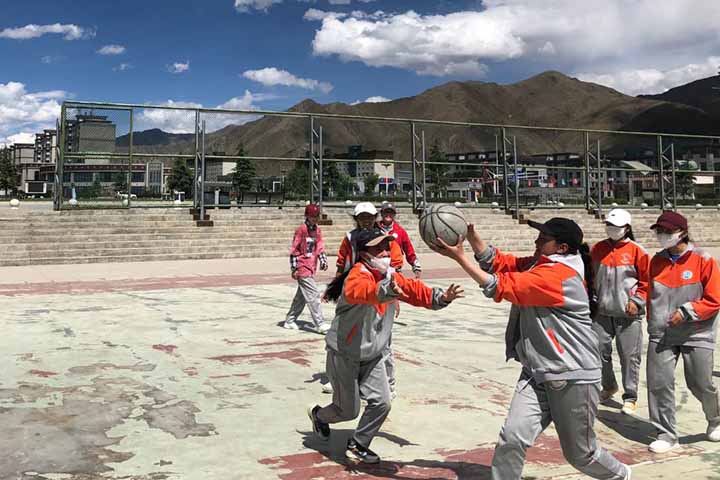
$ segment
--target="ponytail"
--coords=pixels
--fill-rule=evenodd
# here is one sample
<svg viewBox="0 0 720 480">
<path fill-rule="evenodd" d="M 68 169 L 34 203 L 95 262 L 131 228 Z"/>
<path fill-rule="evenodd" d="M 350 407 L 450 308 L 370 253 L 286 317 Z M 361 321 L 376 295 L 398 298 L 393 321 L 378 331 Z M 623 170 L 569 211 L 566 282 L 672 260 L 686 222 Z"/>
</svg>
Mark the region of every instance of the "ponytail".
<svg viewBox="0 0 720 480">
<path fill-rule="evenodd" d="M 594 317 L 597 307 L 594 290 L 594 270 L 592 264 L 592 258 L 590 254 L 590 246 L 586 243 L 584 243 L 579 247 L 578 252 L 582 259 L 584 266 L 585 281 L 588 295 L 591 315 Z M 633 234 L 629 231 L 631 236 Z"/>
<path fill-rule="evenodd" d="M 632 227 L 631 225 L 627 225 L 625 237 L 623 238 L 628 239 L 635 241 L 635 237 L 633 233 Z"/>
<path fill-rule="evenodd" d="M 349 274 L 351 270 L 350 268 L 339 276 L 336 277 L 329 283 L 324 295 L 325 299 L 334 303 L 336 303 L 340 297 L 342 293 L 345 281 Z"/>
</svg>

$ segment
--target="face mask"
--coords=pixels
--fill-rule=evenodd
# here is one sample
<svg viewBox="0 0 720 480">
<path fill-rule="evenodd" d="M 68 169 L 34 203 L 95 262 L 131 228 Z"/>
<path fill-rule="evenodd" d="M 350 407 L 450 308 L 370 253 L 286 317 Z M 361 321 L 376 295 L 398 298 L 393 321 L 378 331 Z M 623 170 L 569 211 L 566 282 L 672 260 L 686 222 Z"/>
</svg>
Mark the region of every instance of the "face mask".
<svg viewBox="0 0 720 480">
<path fill-rule="evenodd" d="M 369 266 L 377 270 L 382 274 L 386 273 L 390 267 L 390 263 L 391 261 L 390 257 L 383 257 L 381 258 L 368 255 L 366 258 L 366 260 Z"/>
<path fill-rule="evenodd" d="M 610 225 L 606 225 L 606 232 L 608 237 L 613 240 L 617 241 L 621 239 L 625 236 L 626 231 L 626 227 L 619 227 Z"/>
<path fill-rule="evenodd" d="M 663 249 L 667 249 L 671 248 L 675 246 L 680 242 L 683 232 L 677 232 L 672 234 L 660 233 L 656 234 L 658 242 Z"/>
</svg>

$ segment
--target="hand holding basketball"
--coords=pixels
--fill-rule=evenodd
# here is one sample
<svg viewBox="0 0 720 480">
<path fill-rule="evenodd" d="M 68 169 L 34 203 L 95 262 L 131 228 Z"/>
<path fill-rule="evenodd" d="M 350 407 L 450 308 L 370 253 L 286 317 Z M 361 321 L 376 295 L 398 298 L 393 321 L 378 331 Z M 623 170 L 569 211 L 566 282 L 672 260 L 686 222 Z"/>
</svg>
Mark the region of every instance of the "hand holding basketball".
<svg viewBox="0 0 720 480">
<path fill-rule="evenodd" d="M 470 223 L 467 227 L 467 240 L 471 247 L 474 252 L 481 252 L 485 250 L 486 246 L 480 235 L 476 230 L 474 224 Z"/>
<path fill-rule="evenodd" d="M 459 261 L 465 256 L 464 245 L 464 237 L 461 235 L 456 245 L 450 245 L 446 243 L 443 239 L 439 238 L 436 239 L 437 246 L 431 246 L 430 248 L 436 252 L 444 256 L 448 257 L 457 261 Z"/>
</svg>

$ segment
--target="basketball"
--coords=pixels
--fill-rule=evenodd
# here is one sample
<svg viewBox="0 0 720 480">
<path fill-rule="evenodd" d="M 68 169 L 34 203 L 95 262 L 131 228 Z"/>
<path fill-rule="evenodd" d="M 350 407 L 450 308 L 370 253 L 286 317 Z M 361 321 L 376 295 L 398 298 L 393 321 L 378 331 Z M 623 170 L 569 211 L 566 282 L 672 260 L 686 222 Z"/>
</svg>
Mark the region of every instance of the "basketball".
<svg viewBox="0 0 720 480">
<path fill-rule="evenodd" d="M 437 237 L 441 239 L 449 245 L 453 246 L 458 243 L 460 236 L 466 237 L 467 233 L 467 222 L 461 211 L 456 207 L 449 205 L 434 205 L 425 209 L 421 215 L 419 221 L 419 232 L 424 242 L 429 246 L 439 246 L 436 241 Z"/>
</svg>

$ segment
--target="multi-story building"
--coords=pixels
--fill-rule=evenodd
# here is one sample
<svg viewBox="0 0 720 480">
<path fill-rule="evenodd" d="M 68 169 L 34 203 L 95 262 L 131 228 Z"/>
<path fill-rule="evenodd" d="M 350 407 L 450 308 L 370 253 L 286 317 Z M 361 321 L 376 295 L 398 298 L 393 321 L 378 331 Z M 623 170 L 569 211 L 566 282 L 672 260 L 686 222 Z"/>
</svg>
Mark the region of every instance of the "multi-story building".
<svg viewBox="0 0 720 480">
<path fill-rule="evenodd" d="M 57 153 L 57 134 L 56 130 L 46 129 L 41 133 L 37 133 L 35 136 L 35 146 L 34 159 L 35 163 L 40 164 L 56 163 Z"/>
<path fill-rule="evenodd" d="M 376 174 L 380 179 L 378 188 L 384 192 L 397 191 L 399 182 L 396 178 L 396 170 L 394 162 L 394 152 L 387 150 L 363 150 L 361 145 L 353 145 L 348 148 L 348 153 L 332 155 L 336 159 L 347 159 L 348 161 L 338 163 L 338 169 L 352 178 L 359 189 L 365 191 L 364 178 L 369 175 Z"/>
<path fill-rule="evenodd" d="M 116 125 L 105 116 L 90 114 L 77 114 L 75 119 L 70 119 L 66 121 L 66 126 L 65 151 L 72 153 L 78 152 L 83 153 L 99 152 L 108 153 L 115 152 L 116 138 Z"/>
</svg>

